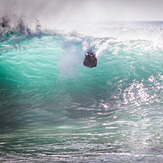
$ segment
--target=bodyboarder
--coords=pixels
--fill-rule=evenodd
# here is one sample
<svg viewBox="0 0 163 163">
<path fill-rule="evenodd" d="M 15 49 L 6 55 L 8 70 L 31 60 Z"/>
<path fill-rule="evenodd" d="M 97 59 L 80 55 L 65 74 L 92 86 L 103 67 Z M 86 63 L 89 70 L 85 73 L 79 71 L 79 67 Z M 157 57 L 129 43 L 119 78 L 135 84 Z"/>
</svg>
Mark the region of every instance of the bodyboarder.
<svg viewBox="0 0 163 163">
<path fill-rule="evenodd" d="M 85 54 L 85 58 L 83 64 L 85 66 L 86 66 L 90 68 L 98 66 L 97 65 L 97 59 L 94 53 L 92 52 L 88 52 Z"/>
</svg>

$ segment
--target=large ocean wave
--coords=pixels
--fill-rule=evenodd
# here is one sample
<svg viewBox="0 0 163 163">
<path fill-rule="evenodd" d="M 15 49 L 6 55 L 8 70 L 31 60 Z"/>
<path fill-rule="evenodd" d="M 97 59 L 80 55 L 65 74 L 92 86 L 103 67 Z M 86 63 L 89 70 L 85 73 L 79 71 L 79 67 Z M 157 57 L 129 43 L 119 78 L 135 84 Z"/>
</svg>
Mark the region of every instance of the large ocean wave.
<svg viewBox="0 0 163 163">
<path fill-rule="evenodd" d="M 139 22 L 127 23 L 121 22 L 93 24 L 78 26 L 71 24 L 66 29 L 46 29 L 42 28 L 42 24 L 37 20 L 34 27 L 30 27 L 21 19 L 13 26 L 6 17 L 1 20 L 0 35 L 0 115 L 1 140 L 0 147 L 2 151 L 0 159 L 3 161 L 6 159 L 17 160 L 40 160 L 45 161 L 50 159 L 53 161 L 63 160 L 74 161 L 83 161 L 90 160 L 99 162 L 99 160 L 116 162 L 124 160 L 139 162 L 143 161 L 162 161 L 162 143 L 163 135 L 162 131 L 163 117 L 163 39 L 162 22 Z M 97 56 L 98 62 L 96 68 L 89 69 L 83 65 L 84 56 L 86 51 L 91 49 Z"/>
</svg>

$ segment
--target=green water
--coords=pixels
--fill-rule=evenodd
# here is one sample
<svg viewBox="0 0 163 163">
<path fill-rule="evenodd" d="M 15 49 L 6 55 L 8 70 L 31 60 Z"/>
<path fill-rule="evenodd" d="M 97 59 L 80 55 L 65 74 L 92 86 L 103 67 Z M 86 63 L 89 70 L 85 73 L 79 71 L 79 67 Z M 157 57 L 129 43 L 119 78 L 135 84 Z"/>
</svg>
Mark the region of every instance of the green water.
<svg viewBox="0 0 163 163">
<path fill-rule="evenodd" d="M 163 109 L 163 48 L 155 46 L 153 42 L 149 40 L 121 40 L 110 38 L 105 38 L 91 37 L 75 34 L 72 39 L 72 35 L 48 34 L 44 34 L 39 38 L 35 36 L 31 37 L 14 33 L 8 33 L 3 35 L 3 40 L 0 44 L 0 161 L 5 162 L 53 162 L 58 161 L 81 162 L 163 162 Z M 94 44 L 93 49 L 97 54 L 98 62 L 97 67 L 91 69 L 84 67 L 82 63 L 84 58 L 84 43 Z M 98 51 L 102 46 L 102 51 Z"/>
</svg>

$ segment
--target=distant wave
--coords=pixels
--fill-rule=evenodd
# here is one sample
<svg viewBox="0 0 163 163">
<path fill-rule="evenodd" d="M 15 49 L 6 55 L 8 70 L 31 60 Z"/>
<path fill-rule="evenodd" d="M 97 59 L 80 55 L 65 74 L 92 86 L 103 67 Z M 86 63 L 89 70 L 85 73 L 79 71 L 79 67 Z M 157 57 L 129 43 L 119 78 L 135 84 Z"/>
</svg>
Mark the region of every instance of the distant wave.
<svg viewBox="0 0 163 163">
<path fill-rule="evenodd" d="M 2 38 L 6 32 L 7 33 L 12 32 L 30 36 L 34 36 L 41 37 L 41 34 L 60 33 L 60 34 L 77 33 L 94 37 L 98 37 L 102 38 L 107 37 L 112 37 L 122 39 L 132 39 L 137 40 L 135 39 L 154 40 L 163 41 L 162 39 L 163 33 L 163 22 L 110 22 L 105 22 L 87 23 L 81 24 L 83 23 L 78 23 L 56 24 L 54 25 L 50 24 L 46 24 L 39 21 L 39 19 L 35 19 L 35 21 L 31 23 L 28 22 L 25 18 L 21 18 L 21 17 L 14 20 L 14 22 L 6 16 L 4 16 L 0 18 L 0 34 Z"/>
</svg>

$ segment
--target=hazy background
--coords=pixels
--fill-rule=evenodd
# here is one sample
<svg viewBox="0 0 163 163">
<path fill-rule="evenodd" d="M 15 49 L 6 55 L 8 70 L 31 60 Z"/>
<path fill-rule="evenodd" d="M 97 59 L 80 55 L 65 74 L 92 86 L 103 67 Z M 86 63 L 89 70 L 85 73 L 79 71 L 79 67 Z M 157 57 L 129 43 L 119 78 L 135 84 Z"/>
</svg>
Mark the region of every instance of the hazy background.
<svg viewBox="0 0 163 163">
<path fill-rule="evenodd" d="M 163 0 L 0 0 L 0 16 L 6 15 L 13 18 L 20 17 L 20 16 L 24 18 L 29 21 L 36 19 L 49 23 L 81 22 L 86 22 L 109 21 L 159 21 L 163 20 Z"/>
</svg>

